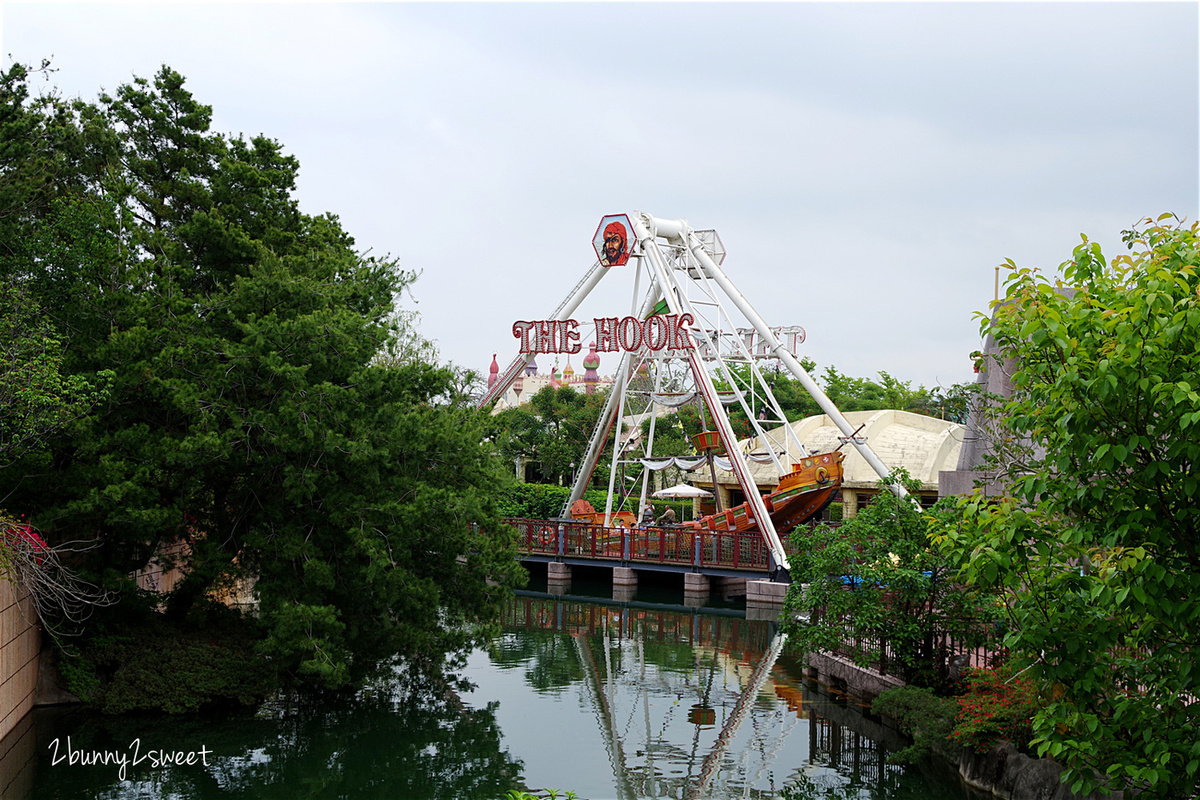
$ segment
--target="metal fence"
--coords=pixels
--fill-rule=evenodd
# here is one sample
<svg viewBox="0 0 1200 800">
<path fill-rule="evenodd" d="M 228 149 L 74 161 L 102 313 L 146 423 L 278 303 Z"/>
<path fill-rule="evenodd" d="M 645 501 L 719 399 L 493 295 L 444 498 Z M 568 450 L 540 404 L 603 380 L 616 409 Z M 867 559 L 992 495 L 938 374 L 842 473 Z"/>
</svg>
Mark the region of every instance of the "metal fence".
<svg viewBox="0 0 1200 800">
<path fill-rule="evenodd" d="M 759 533 L 741 533 L 702 531 L 680 526 L 611 527 L 569 520 L 544 520 L 509 518 L 503 521 L 515 528 L 519 536 L 518 547 L 525 553 L 561 557 L 585 558 L 605 561 L 671 564 L 685 566 L 723 568 L 767 572 L 771 569 L 769 552 Z"/>
<path fill-rule="evenodd" d="M 1007 659 L 1007 650 L 1002 646 L 999 635 L 994 629 L 981 625 L 973 630 L 964 624 L 959 632 L 944 630 L 935 630 L 929 639 L 920 643 L 924 651 L 936 655 L 936 663 L 948 664 L 956 657 L 963 657 L 960 667 L 995 668 Z M 901 662 L 893 641 L 883 634 L 844 640 L 833 652 L 838 655 L 874 670 L 882 675 L 901 672 Z"/>
</svg>

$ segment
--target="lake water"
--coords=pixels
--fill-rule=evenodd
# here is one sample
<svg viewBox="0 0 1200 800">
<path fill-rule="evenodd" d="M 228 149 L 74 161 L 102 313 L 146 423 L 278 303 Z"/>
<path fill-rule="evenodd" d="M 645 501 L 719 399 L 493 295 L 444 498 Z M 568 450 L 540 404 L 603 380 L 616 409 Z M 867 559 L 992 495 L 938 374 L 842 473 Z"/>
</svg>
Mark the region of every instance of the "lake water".
<svg viewBox="0 0 1200 800">
<path fill-rule="evenodd" d="M 685 610 L 669 590 L 646 587 L 625 604 L 540 596 L 517 596 L 507 611 L 502 636 L 467 656 L 454 678 L 402 675 L 336 707 L 272 704 L 256 715 L 222 719 L 105 718 L 71 709 L 39 709 L 26 729 L 0 743 L 0 796 L 5 800 L 173 798 L 399 798 L 500 798 L 508 788 L 569 790 L 588 800 L 647 798 L 855 798 L 861 800 L 964 800 L 957 776 L 886 765 L 886 752 L 904 745 L 899 736 L 847 699 L 805 680 L 799 666 L 784 651 L 784 639 L 771 621 L 748 621 L 736 606 L 716 599 L 707 609 Z"/>
</svg>

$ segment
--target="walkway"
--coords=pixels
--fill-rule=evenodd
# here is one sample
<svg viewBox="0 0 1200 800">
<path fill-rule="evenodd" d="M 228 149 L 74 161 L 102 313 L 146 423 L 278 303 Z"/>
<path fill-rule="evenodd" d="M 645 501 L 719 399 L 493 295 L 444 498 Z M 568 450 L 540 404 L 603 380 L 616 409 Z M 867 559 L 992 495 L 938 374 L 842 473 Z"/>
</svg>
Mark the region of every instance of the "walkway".
<svg viewBox="0 0 1200 800">
<path fill-rule="evenodd" d="M 678 526 L 626 528 L 605 526 L 565 519 L 538 520 L 509 517 L 505 522 L 516 529 L 519 535 L 518 547 L 525 561 L 559 562 L 571 565 L 629 567 L 638 569 L 677 572 L 697 572 L 709 576 L 762 578 L 770 575 L 775 566 L 764 541 L 758 533 L 740 533 L 700 531 Z"/>
</svg>

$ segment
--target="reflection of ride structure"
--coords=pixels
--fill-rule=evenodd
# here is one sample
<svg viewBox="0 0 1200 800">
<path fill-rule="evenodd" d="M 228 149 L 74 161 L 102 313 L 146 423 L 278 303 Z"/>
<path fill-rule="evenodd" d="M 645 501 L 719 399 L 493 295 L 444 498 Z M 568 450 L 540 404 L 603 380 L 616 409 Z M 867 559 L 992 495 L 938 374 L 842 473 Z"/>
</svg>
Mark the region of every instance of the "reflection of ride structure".
<svg viewBox="0 0 1200 800">
<path fill-rule="evenodd" d="M 674 798 L 777 797 L 781 786 L 882 785 L 899 770 L 884 764 L 886 752 L 868 736 L 902 747 L 894 730 L 864 731 L 862 718 L 830 698 L 824 700 L 777 665 L 786 638 L 767 624 L 728 616 L 712 616 L 620 606 L 599 606 L 552 599 L 518 597 L 505 613 L 504 627 L 550 631 L 569 636 L 582 686 L 600 729 L 619 798 Z M 809 764 L 801 768 L 803 745 L 796 746 L 807 735 Z M 682 657 L 678 647 L 662 649 L 663 644 L 690 648 L 690 655 Z M 771 693 L 783 702 L 762 702 Z"/>
</svg>

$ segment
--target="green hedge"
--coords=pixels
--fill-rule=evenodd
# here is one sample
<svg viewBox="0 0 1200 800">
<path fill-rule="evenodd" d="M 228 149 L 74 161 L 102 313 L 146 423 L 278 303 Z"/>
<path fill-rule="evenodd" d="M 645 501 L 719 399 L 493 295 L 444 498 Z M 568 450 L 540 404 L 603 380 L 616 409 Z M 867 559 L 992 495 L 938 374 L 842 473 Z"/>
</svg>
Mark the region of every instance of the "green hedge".
<svg viewBox="0 0 1200 800">
<path fill-rule="evenodd" d="M 557 517 L 570 494 L 570 487 L 542 484 L 520 483 L 500 497 L 497 504 L 501 517 L 517 517 L 535 519 L 545 519 Z M 692 516 L 692 500 L 668 500 L 652 499 L 652 503 L 657 511 L 656 516 L 662 513 L 662 509 L 668 505 L 675 508 L 677 519 L 681 521 Z M 585 491 L 584 498 L 600 512 L 605 508 L 607 494 L 604 490 L 590 489 Z M 626 509 L 637 514 L 636 497 Z"/>
</svg>

